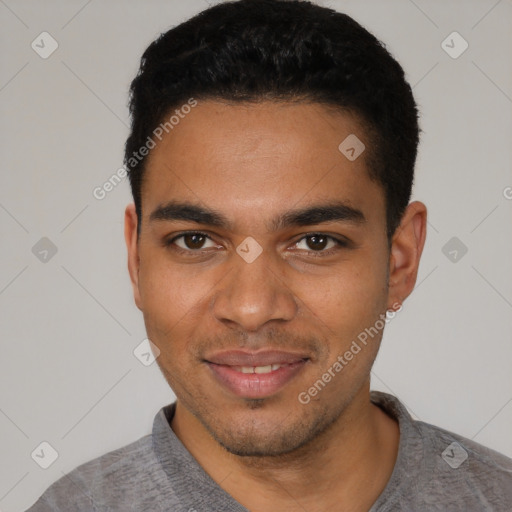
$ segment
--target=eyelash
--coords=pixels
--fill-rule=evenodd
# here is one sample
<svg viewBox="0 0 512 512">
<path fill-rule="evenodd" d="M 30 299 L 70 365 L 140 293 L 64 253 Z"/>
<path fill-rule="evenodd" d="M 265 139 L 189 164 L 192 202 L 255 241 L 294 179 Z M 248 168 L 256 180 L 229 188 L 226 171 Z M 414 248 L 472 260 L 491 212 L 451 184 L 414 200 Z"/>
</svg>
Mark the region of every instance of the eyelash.
<svg viewBox="0 0 512 512">
<path fill-rule="evenodd" d="M 314 257 L 325 257 L 333 254 L 341 248 L 345 248 L 349 246 L 349 242 L 345 240 L 320 232 L 311 232 L 304 235 L 293 244 L 295 245 L 308 238 L 308 237 L 317 236 L 324 237 L 336 243 L 336 247 L 333 247 L 327 250 L 315 251 L 311 250 L 306 253 Z M 164 241 L 164 247 L 171 247 L 175 241 L 187 235 L 199 235 L 212 240 L 212 238 L 206 233 L 199 231 L 186 231 L 178 234 L 169 239 Z M 201 251 L 201 249 L 194 250 L 192 249 L 184 249 L 175 245 L 174 244 L 173 250 L 181 254 L 192 257 L 197 256 Z"/>
</svg>

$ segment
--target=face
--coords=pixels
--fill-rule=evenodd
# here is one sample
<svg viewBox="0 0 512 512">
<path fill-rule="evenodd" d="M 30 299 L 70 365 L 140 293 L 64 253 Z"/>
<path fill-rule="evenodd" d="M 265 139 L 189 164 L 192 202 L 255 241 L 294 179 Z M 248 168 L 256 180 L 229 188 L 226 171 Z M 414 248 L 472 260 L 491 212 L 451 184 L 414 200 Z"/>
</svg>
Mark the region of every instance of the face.
<svg viewBox="0 0 512 512">
<path fill-rule="evenodd" d="M 357 119 L 349 114 L 334 113 L 317 104 L 263 103 L 256 105 L 229 105 L 213 101 L 199 102 L 150 152 L 142 192 L 142 217 L 140 239 L 135 240 L 136 219 L 133 207 L 127 209 L 126 230 L 136 305 L 142 310 L 149 339 L 161 350 L 157 361 L 179 402 L 225 448 L 238 455 L 274 455 L 288 453 L 304 445 L 337 420 L 367 380 L 379 346 L 382 330 L 348 360 L 343 357 L 365 329 L 373 327 L 395 300 L 388 292 L 389 251 L 386 236 L 385 198 L 382 187 L 368 178 L 366 155 L 371 143 Z M 355 134 L 368 149 L 352 162 L 337 148 L 348 135 Z M 326 372 L 332 376 L 316 393 L 307 393 Z M 341 356 L 345 363 L 340 371 L 335 364 Z"/>
</svg>

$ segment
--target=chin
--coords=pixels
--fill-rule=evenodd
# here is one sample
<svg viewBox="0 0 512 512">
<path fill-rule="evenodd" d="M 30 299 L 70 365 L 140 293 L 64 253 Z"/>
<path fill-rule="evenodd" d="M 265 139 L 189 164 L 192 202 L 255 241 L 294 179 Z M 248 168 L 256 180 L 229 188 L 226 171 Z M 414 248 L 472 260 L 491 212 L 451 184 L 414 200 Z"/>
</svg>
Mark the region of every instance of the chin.
<svg viewBox="0 0 512 512">
<path fill-rule="evenodd" d="M 225 417 L 227 420 L 225 424 L 217 420 L 211 423 L 202 420 L 203 424 L 213 438 L 226 450 L 230 453 L 242 457 L 273 457 L 282 456 L 296 452 L 305 447 L 333 424 L 336 418 L 325 414 L 320 414 L 312 416 L 302 414 L 300 418 L 293 420 L 288 414 L 276 422 L 269 421 L 268 417 L 264 418 L 238 419 L 231 417 Z M 262 407 L 262 400 L 250 400 L 250 406 L 253 410 Z"/>
</svg>

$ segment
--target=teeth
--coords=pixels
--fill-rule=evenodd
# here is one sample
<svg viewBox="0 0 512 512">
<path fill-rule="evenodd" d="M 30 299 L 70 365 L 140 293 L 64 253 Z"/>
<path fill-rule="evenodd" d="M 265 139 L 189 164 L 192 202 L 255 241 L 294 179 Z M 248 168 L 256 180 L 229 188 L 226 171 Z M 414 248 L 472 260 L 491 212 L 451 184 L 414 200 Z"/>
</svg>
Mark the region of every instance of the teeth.
<svg viewBox="0 0 512 512">
<path fill-rule="evenodd" d="M 243 366 L 241 367 L 233 367 L 233 369 L 245 374 L 257 373 L 258 374 L 264 374 L 269 373 L 278 369 L 283 365 L 277 364 L 272 364 L 272 365 L 252 367 L 247 367 Z"/>
<path fill-rule="evenodd" d="M 264 366 L 256 367 L 254 369 L 254 373 L 262 374 L 265 373 L 270 373 L 272 370 L 272 366 L 270 365 L 266 365 L 268 366 Z"/>
</svg>

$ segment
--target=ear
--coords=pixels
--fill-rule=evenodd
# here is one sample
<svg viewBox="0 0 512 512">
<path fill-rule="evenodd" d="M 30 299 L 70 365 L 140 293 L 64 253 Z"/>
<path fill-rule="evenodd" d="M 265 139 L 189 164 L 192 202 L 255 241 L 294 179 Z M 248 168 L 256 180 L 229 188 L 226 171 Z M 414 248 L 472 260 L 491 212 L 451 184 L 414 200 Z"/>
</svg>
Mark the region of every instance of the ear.
<svg viewBox="0 0 512 512">
<path fill-rule="evenodd" d="M 388 309 L 397 310 L 399 305 L 408 297 L 413 290 L 417 279 L 418 268 L 426 237 L 427 211 L 426 206 L 418 200 L 409 204 L 404 213 L 400 224 L 392 238 L 392 244 L 390 253 L 389 270 Z"/>
<path fill-rule="evenodd" d="M 138 308 L 142 310 L 139 286 L 139 272 L 140 260 L 138 250 L 138 241 L 137 232 L 138 220 L 135 207 L 133 203 L 127 206 L 125 212 L 124 232 L 128 255 L 128 269 L 133 289 L 134 297 L 135 302 Z"/>
</svg>

